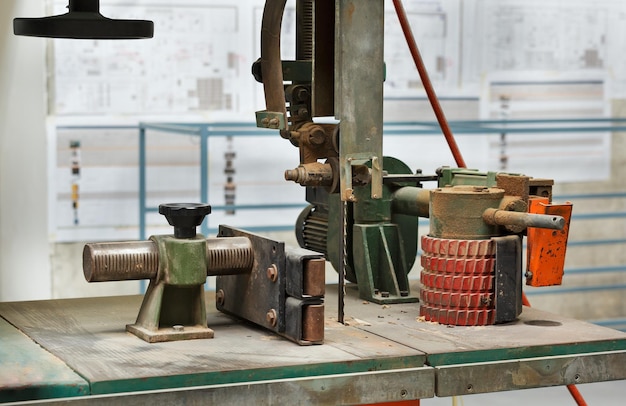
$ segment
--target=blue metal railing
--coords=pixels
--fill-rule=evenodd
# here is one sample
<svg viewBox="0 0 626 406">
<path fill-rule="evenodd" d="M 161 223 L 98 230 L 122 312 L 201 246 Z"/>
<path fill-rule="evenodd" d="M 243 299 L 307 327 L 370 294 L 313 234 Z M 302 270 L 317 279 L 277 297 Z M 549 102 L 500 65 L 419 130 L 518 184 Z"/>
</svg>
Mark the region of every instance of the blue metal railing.
<svg viewBox="0 0 626 406">
<path fill-rule="evenodd" d="M 209 188 L 208 143 L 209 137 L 227 137 L 256 136 L 261 137 L 274 136 L 275 132 L 257 128 L 254 123 L 139 123 L 139 240 L 146 240 L 146 215 L 151 212 L 157 212 L 159 208 L 147 206 L 146 173 L 146 144 L 147 130 L 180 135 L 197 136 L 200 140 L 199 152 L 200 156 L 200 203 L 209 203 Z M 304 208 L 306 204 L 270 204 L 248 205 L 213 206 L 212 210 L 216 211 L 227 210 L 236 210 Z M 208 235 L 217 229 L 209 229 L 208 218 L 201 224 L 201 234 Z M 258 230 L 288 230 L 294 228 L 283 226 L 266 226 L 266 228 L 252 227 Z"/>
</svg>

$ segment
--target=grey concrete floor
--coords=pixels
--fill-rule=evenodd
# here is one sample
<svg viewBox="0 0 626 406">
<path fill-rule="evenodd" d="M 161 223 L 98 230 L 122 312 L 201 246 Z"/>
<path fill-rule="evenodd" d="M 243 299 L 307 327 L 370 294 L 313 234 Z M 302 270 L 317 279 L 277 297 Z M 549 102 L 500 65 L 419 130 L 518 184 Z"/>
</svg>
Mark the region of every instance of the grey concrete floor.
<svg viewBox="0 0 626 406">
<path fill-rule="evenodd" d="M 553 406 L 570 405 L 575 406 L 576 404 L 566 387 L 552 387 L 546 388 L 472 395 L 458 397 L 425 399 L 420 402 L 422 406 L 493 406 L 497 405 L 516 406 L 539 406 L 548 405 Z M 577 385 L 578 389 L 589 406 L 616 406 L 626 405 L 626 380 Z"/>
</svg>

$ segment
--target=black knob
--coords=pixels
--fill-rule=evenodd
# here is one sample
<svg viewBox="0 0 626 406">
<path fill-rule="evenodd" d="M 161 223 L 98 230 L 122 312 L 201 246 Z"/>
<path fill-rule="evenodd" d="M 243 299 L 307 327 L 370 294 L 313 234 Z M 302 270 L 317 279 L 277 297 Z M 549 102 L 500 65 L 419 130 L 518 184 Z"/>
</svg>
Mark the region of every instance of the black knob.
<svg viewBox="0 0 626 406">
<path fill-rule="evenodd" d="M 169 224 L 174 227 L 174 236 L 177 238 L 194 238 L 196 235 L 196 227 L 200 225 L 204 219 L 205 216 L 211 213 L 211 206 L 207 204 L 195 203 L 170 203 L 159 205 L 159 213 L 165 216 Z"/>
<path fill-rule="evenodd" d="M 259 57 L 252 65 L 251 71 L 254 78 L 257 82 L 262 83 L 263 83 L 262 70 L 261 64 L 261 60 Z"/>
<path fill-rule="evenodd" d="M 19 35 L 41 37 L 87 39 L 130 39 L 153 38 L 154 22 L 145 20 L 134 20 L 110 19 L 103 16 L 99 11 L 99 0 L 69 0 L 68 13 L 42 18 L 14 18 L 14 34 Z"/>
</svg>

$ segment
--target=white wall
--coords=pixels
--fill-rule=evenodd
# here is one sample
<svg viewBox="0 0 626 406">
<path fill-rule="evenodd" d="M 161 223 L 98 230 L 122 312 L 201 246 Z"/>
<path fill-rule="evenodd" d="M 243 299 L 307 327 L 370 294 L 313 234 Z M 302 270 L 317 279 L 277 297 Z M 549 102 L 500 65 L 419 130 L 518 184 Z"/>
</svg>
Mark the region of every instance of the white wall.
<svg viewBox="0 0 626 406">
<path fill-rule="evenodd" d="M 0 222 L 0 301 L 12 301 L 50 298 L 51 292 L 50 259 L 47 225 L 46 110 L 45 39 L 14 36 L 12 32 L 12 19 L 17 16 L 24 17 L 45 16 L 45 2 L 41 0 L 1 0 L 0 5 Z"/>
</svg>

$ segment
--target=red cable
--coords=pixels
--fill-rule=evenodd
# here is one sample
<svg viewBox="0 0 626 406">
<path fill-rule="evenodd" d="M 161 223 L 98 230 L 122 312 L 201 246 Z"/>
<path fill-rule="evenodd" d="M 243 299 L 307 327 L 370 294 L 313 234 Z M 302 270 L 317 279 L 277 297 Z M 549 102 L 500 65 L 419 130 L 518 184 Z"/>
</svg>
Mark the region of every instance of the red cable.
<svg viewBox="0 0 626 406">
<path fill-rule="evenodd" d="M 465 169 L 466 165 L 448 123 L 444 113 L 440 105 L 422 59 L 414 37 L 404 8 L 400 0 L 392 0 L 410 51 L 429 100 L 439 124 L 453 156 L 458 167 Z"/>
<path fill-rule="evenodd" d="M 578 406 L 587 406 L 587 404 L 582 395 L 578 390 L 576 386 L 577 385 L 569 384 L 567 388 Z M 530 303 L 526 296 L 524 292 L 522 292 L 522 303 L 524 306 L 531 307 Z"/>
<path fill-rule="evenodd" d="M 576 402 L 578 406 L 587 406 L 587 404 L 583 397 L 576 386 L 572 384 L 566 386 L 572 396 Z"/>
<path fill-rule="evenodd" d="M 421 79 L 430 102 L 456 163 L 458 167 L 465 168 L 466 164 L 457 145 L 436 95 L 422 59 L 414 37 L 404 8 L 401 0 L 392 0 L 401 26 L 412 56 Z M 587 406 L 587 404 L 575 385 L 569 384 L 567 387 L 578 406 Z M 530 303 L 525 295 L 522 291 L 522 304 L 530 308 Z"/>
</svg>

